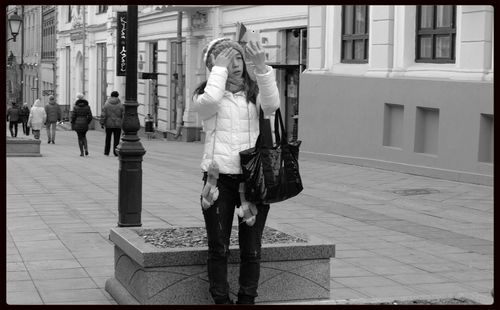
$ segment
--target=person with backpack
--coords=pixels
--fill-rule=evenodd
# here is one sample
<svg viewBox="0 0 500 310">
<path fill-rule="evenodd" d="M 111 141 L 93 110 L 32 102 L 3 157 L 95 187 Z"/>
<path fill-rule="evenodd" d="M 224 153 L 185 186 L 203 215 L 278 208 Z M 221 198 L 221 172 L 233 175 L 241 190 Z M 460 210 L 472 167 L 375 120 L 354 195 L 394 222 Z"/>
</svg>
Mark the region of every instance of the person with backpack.
<svg viewBox="0 0 500 310">
<path fill-rule="evenodd" d="M 119 143 L 120 139 L 122 122 L 124 113 L 124 107 L 119 98 L 119 94 L 117 91 L 113 91 L 103 107 L 100 122 L 102 128 L 106 127 L 105 128 L 106 133 L 105 142 L 104 155 L 109 156 L 111 143 L 111 138 L 113 135 L 113 152 L 114 156 L 118 156 L 116 149 Z"/>
</svg>

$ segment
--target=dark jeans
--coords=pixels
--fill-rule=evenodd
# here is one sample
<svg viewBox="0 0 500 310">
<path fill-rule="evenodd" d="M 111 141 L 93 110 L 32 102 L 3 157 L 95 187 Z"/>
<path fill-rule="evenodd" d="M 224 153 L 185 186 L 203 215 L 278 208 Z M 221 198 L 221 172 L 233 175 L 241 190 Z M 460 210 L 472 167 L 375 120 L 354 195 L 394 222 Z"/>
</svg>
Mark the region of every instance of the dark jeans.
<svg viewBox="0 0 500 310">
<path fill-rule="evenodd" d="M 88 152 L 87 140 L 86 136 L 87 130 L 83 131 L 78 130 L 76 131 L 78 139 L 78 143 L 81 154 L 84 154 L 84 150 L 86 152 Z"/>
<path fill-rule="evenodd" d="M 51 141 L 55 141 L 56 130 L 57 128 L 57 123 L 56 121 L 52 122 L 48 122 L 47 120 L 46 124 L 47 136 L 49 142 Z"/>
<path fill-rule="evenodd" d="M 116 157 L 117 153 L 116 152 L 116 148 L 120 142 L 121 128 L 106 128 L 105 146 L 104 153 L 105 155 L 109 155 L 110 151 L 111 139 L 112 134 L 113 136 L 113 153 Z"/>
<path fill-rule="evenodd" d="M 229 254 L 229 243 L 235 208 L 241 204 L 239 193 L 239 184 L 242 180 L 240 176 L 220 174 L 217 184 L 219 191 L 219 196 L 213 205 L 203 212 L 207 232 L 208 244 L 208 257 L 207 264 L 210 292 L 216 304 L 223 302 L 229 297 L 229 285 L 227 279 L 227 265 Z M 261 246 L 262 234 L 269 209 L 269 205 L 257 205 L 258 212 L 254 226 L 249 226 L 239 219 L 239 233 L 240 265 L 238 299 L 252 302 L 257 295 L 257 290 L 260 273 Z M 206 172 L 203 179 L 206 183 Z"/>
<path fill-rule="evenodd" d="M 30 128 L 27 124 L 28 121 L 26 120 L 28 119 L 24 120 L 23 119 L 22 124 L 23 132 L 24 134 L 29 136 L 30 132 Z"/>
<path fill-rule="evenodd" d="M 16 121 L 10 121 L 9 124 L 9 128 L 11 135 L 11 137 L 17 137 L 18 129 L 18 122 Z"/>
</svg>

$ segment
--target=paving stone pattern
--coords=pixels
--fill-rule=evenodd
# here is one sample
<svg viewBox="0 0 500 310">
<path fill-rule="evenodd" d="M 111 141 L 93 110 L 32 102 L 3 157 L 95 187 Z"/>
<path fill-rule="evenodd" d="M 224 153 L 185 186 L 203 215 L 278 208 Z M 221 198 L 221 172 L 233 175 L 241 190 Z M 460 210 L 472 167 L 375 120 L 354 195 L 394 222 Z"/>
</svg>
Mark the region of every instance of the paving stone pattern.
<svg viewBox="0 0 500 310">
<path fill-rule="evenodd" d="M 436 294 L 478 293 L 488 297 L 493 286 L 493 187 L 461 183 L 320 160 L 302 151 L 300 158 L 300 168 L 305 190 L 300 195 L 287 201 L 272 205 L 267 226 L 292 234 L 311 234 L 336 243 L 336 257 L 331 262 L 331 300 L 344 300 Z M 105 281 L 113 275 L 113 244 L 108 240 L 109 230 L 118 224 L 118 180 L 119 160 L 113 156 L 104 156 L 104 134 L 99 131 L 88 131 L 89 157 L 79 157 L 76 133 L 59 128 L 55 144 L 46 144 L 46 132 L 42 130 L 41 157 L 10 157 L 6 158 L 7 226 L 7 304 L 115 304 L 104 288 Z M 200 167 L 202 144 L 142 138 L 141 142 L 146 150 L 142 166 L 142 228 L 187 227 L 204 226 L 199 199 L 202 184 Z M 418 189 L 427 189 L 412 195 L 400 195 Z"/>
</svg>

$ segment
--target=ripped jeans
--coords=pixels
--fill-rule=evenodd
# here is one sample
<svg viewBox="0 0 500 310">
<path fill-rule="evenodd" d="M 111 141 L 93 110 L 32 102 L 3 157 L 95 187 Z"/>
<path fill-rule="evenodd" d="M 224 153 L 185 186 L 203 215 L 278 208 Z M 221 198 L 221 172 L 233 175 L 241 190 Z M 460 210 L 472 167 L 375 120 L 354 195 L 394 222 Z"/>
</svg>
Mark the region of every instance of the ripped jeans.
<svg viewBox="0 0 500 310">
<path fill-rule="evenodd" d="M 209 283 L 209 289 L 215 303 L 224 302 L 229 296 L 229 288 L 227 270 L 228 258 L 230 253 L 229 246 L 235 207 L 240 206 L 239 184 L 242 180 L 240 175 L 234 175 L 220 174 L 217 184 L 219 191 L 218 199 L 207 210 L 203 210 L 208 240 L 208 255 L 207 264 Z M 258 212 L 254 226 L 249 226 L 239 218 L 238 233 L 239 239 L 240 259 L 239 282 L 238 300 L 253 301 L 257 294 L 257 290 L 260 273 L 261 246 L 262 234 L 269 209 L 269 205 L 257 205 Z M 206 172 L 203 179 L 206 183 Z"/>
</svg>

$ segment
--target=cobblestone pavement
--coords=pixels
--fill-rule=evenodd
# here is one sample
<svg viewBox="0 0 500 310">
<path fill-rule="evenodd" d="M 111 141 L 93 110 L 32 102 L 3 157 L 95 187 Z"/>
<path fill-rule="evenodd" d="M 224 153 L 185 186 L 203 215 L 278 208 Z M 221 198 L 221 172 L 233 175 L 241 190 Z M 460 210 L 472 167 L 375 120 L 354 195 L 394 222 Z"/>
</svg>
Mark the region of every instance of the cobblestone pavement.
<svg viewBox="0 0 500 310">
<path fill-rule="evenodd" d="M 488 297 L 493 286 L 493 187 L 461 183 L 320 160 L 302 151 L 300 156 L 301 172 L 305 189 L 299 196 L 271 206 L 268 226 L 290 233 L 309 233 L 336 243 L 336 257 L 331 260 L 331 301 L 441 294 L 473 293 Z M 42 130 L 41 157 L 6 157 L 7 227 L 7 304 L 116 304 L 104 289 L 105 281 L 113 275 L 113 244 L 108 240 L 109 230 L 118 224 L 118 180 L 119 160 L 113 156 L 103 156 L 104 134 L 99 131 L 88 131 L 89 157 L 79 157 L 76 133 L 58 128 L 55 144 L 47 144 L 46 133 Z M 201 186 L 200 162 L 202 146 L 198 141 L 190 143 L 140 138 L 146 152 L 142 165 L 142 223 L 144 228 L 204 225 L 199 201 Z"/>
</svg>

